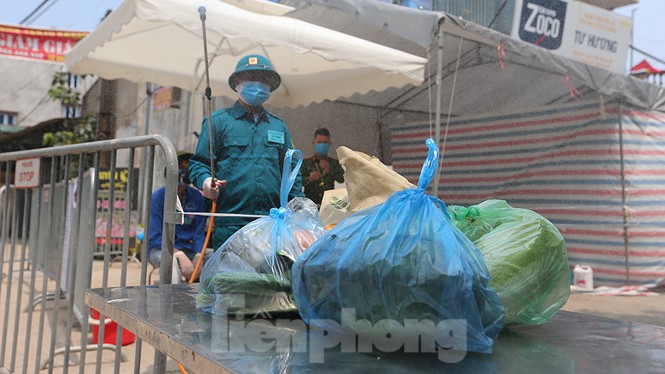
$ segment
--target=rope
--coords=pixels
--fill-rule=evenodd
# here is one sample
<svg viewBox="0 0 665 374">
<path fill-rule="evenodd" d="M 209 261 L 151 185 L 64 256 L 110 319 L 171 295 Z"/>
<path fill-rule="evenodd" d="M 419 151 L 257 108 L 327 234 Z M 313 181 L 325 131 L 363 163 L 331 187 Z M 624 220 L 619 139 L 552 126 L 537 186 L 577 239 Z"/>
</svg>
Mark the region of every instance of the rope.
<svg viewBox="0 0 665 374">
<path fill-rule="evenodd" d="M 430 65 L 428 62 L 427 67 L 427 88 L 428 92 L 429 110 L 429 130 L 430 138 L 434 138 L 433 131 L 433 124 L 432 113 L 433 111 L 432 96 L 431 81 L 432 77 Z M 429 60 L 431 56 L 428 51 L 428 60 Z"/>
<path fill-rule="evenodd" d="M 181 212 L 184 214 L 191 215 L 205 216 L 214 217 L 231 217 L 252 218 L 260 218 L 267 217 L 267 215 L 258 215 L 242 214 L 220 213 L 197 212 L 183 212 L 185 211 Z"/>
<path fill-rule="evenodd" d="M 202 264 L 205 252 L 207 248 L 213 229 L 214 223 L 214 219 L 211 218 L 209 221 L 205 240 L 198 260 L 194 270 L 189 280 L 189 283 L 193 283 L 195 279 Z M 264 215 L 252 215 L 242 214 L 220 213 L 196 212 L 183 212 L 181 213 L 188 215 L 193 215 L 213 217 L 233 217 L 254 218 L 258 218 L 267 217 Z M 211 212 L 214 212 L 216 209 L 216 204 L 214 201 L 211 208 Z"/>
<path fill-rule="evenodd" d="M 504 66 L 503 59 L 505 56 L 506 55 L 503 43 L 500 43 L 497 47 L 497 55 L 501 70 L 504 70 Z"/>
<path fill-rule="evenodd" d="M 579 100 L 580 93 L 574 87 L 571 81 L 571 75 L 567 73 L 563 78 L 564 83 L 566 84 L 569 90 L 569 93 L 572 98 L 576 100 Z"/>
<path fill-rule="evenodd" d="M 454 99 L 456 83 L 458 73 L 462 47 L 464 37 L 460 35 L 460 40 L 458 48 L 458 53 L 454 72 L 451 93 L 445 128 L 443 140 L 443 144 L 440 151 L 441 157 L 439 157 L 438 165 L 439 175 L 440 175 L 443 162 L 443 157 L 447 139 L 447 136 L 449 128 L 449 124 L 451 116 L 452 107 Z M 437 181 L 438 184 L 438 178 Z"/>
</svg>

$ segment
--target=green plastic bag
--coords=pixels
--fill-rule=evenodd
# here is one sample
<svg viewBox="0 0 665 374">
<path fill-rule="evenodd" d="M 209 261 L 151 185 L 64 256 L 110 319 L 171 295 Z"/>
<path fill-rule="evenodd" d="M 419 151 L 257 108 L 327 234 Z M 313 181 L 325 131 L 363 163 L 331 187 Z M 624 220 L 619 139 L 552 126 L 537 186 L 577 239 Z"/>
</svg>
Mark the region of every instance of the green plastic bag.
<svg viewBox="0 0 665 374">
<path fill-rule="evenodd" d="M 570 294 L 570 277 L 565 240 L 555 226 L 542 216 L 530 210 L 510 207 L 504 200 L 489 200 L 467 208 L 460 206 L 449 206 L 448 210 L 453 222 L 477 247 L 483 254 L 490 276 L 490 286 L 496 290 L 505 308 L 505 324 L 540 324 L 548 322 L 565 304 Z"/>
</svg>

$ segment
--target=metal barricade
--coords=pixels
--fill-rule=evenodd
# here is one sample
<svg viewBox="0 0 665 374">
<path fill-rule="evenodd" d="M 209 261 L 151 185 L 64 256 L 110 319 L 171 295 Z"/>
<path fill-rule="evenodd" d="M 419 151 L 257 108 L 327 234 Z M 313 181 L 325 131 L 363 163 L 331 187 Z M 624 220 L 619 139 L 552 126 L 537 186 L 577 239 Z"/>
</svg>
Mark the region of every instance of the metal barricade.
<svg viewBox="0 0 665 374">
<path fill-rule="evenodd" d="M 138 168 L 117 168 L 113 174 L 110 170 L 101 170 L 99 174 L 100 184 L 97 194 L 97 213 L 95 227 L 96 248 L 95 255 L 99 256 L 103 256 L 107 240 L 106 233 L 110 226 L 111 232 L 110 241 L 111 255 L 116 256 L 122 254 L 122 249 L 124 244 L 123 229 L 127 218 L 124 213 L 129 210 L 129 221 L 130 227 L 129 248 L 135 248 L 137 243 L 136 233 L 138 226 L 138 218 L 135 210 L 127 209 L 131 206 L 136 208 L 138 204 L 138 184 L 130 186 L 128 184 L 130 179 L 137 183 Z M 115 192 L 112 200 L 109 188 L 112 177 L 115 184 Z M 108 211 L 113 209 L 113 220 L 109 221 Z M 125 196 L 126 188 L 130 188 L 129 196 Z"/>
<path fill-rule="evenodd" d="M 0 167 L 6 178 L 0 191 L 0 267 L 2 274 L 0 289 L 0 373 L 37 373 L 42 370 L 67 372 L 71 369 L 80 373 L 101 372 L 142 372 L 151 364 L 156 373 L 165 372 L 165 356 L 150 347 L 144 348 L 138 339 L 130 346 L 132 335 L 103 316 L 96 316 L 84 303 L 85 290 L 91 287 L 122 287 L 147 284 L 147 249 L 140 252 L 140 262 L 134 250 L 137 226 L 143 225 L 145 238 L 149 237 L 149 215 L 155 161 L 163 156 L 167 169 L 162 252 L 172 254 L 176 221 L 180 218 L 176 210 L 177 182 L 177 158 L 172 142 L 158 134 L 138 137 L 0 154 Z M 171 256 L 162 256 L 160 283 L 171 283 Z M 121 188 L 114 175 L 121 169 L 130 171 Z M 104 187 L 100 185 L 100 169 L 112 176 Z"/>
</svg>

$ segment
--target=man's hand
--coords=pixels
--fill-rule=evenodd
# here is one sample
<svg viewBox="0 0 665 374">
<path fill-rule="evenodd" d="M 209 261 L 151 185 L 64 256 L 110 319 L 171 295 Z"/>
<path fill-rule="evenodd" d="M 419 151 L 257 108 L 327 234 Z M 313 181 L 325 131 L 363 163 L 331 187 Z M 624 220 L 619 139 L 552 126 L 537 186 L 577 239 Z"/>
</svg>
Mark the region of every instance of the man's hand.
<svg viewBox="0 0 665 374">
<path fill-rule="evenodd" d="M 319 161 L 319 165 L 323 170 L 325 172 L 330 172 L 330 170 L 329 161 L 325 159 L 320 159 Z"/>
<path fill-rule="evenodd" d="M 181 251 L 176 251 L 175 256 L 178 262 L 181 272 L 184 277 L 188 278 L 192 275 L 194 268 L 194 266 L 190 259 L 188 258 L 186 254 Z"/>
<path fill-rule="evenodd" d="M 309 181 L 312 182 L 319 180 L 321 176 L 320 175 L 318 171 L 311 171 L 308 177 Z"/>
<path fill-rule="evenodd" d="M 226 180 L 216 180 L 215 186 L 212 183 L 212 178 L 206 178 L 203 184 L 203 195 L 207 198 L 211 200 L 216 200 L 219 193 L 219 187 L 226 187 Z"/>
</svg>

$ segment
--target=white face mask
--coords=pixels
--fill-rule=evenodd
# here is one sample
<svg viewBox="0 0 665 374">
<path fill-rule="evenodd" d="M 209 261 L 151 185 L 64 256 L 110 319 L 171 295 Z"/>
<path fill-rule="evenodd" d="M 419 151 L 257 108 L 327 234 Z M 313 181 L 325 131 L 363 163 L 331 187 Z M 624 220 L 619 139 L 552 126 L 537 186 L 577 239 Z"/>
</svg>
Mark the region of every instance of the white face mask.
<svg viewBox="0 0 665 374">
<path fill-rule="evenodd" d="M 270 95 L 270 88 L 267 84 L 257 81 L 243 81 L 236 88 L 240 98 L 246 103 L 252 106 L 258 106 L 262 105 L 266 101 L 267 101 Z"/>
</svg>

